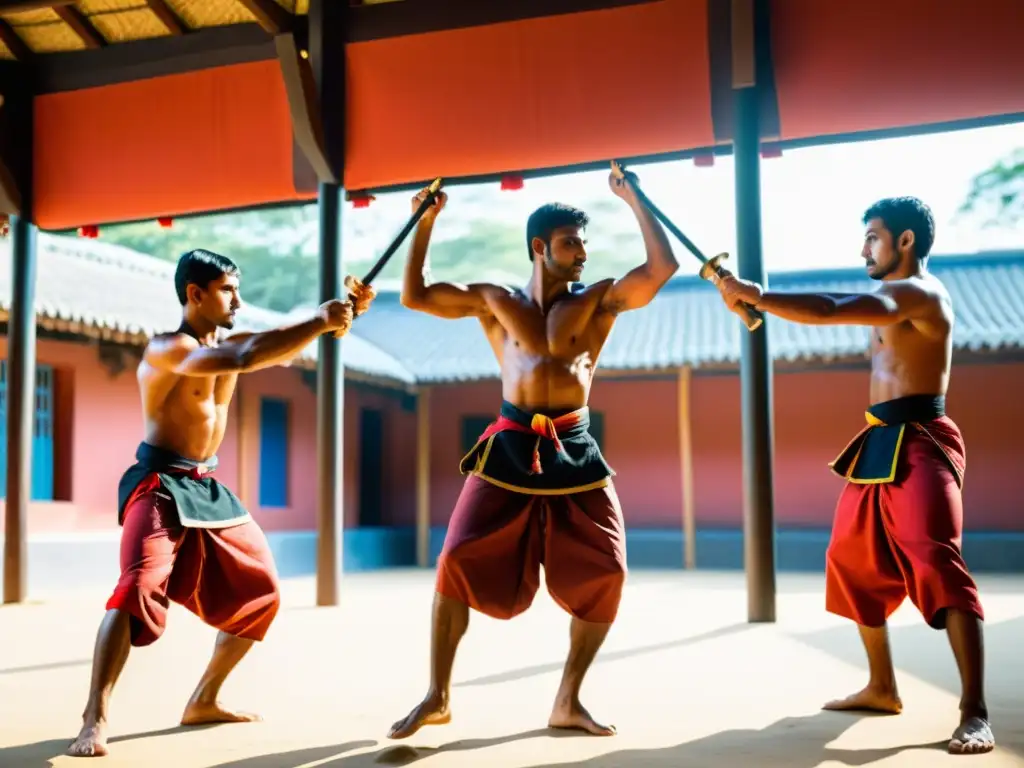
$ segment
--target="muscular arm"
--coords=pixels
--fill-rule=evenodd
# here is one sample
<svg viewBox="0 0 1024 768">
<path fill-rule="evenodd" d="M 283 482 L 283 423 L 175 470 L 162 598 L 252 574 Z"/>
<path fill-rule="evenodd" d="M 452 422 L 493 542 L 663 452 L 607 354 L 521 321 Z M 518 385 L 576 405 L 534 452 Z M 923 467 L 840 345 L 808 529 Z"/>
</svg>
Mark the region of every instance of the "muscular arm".
<svg viewBox="0 0 1024 768">
<path fill-rule="evenodd" d="M 641 229 L 647 256 L 645 263 L 636 267 L 610 286 L 602 299 L 601 308 L 614 314 L 643 307 L 650 303 L 661 288 L 675 273 L 679 266 L 665 232 L 660 223 L 643 203 L 635 198 L 629 202 Z"/>
<path fill-rule="evenodd" d="M 758 309 L 784 319 L 805 324 L 830 325 L 858 325 L 881 326 L 890 325 L 906 320 L 921 320 L 929 316 L 934 310 L 936 297 L 920 286 L 910 282 L 883 283 L 878 291 L 873 293 L 791 293 L 767 291 L 757 303 Z"/>
<path fill-rule="evenodd" d="M 463 285 L 444 282 L 432 282 L 428 284 L 425 262 L 434 220 L 423 217 L 415 232 L 405 267 L 401 300 L 403 306 L 442 318 L 453 319 L 474 316 L 481 317 L 490 314 L 487 299 L 488 292 L 497 288 L 486 284 Z"/>
<path fill-rule="evenodd" d="M 276 365 L 279 360 L 294 357 L 327 328 L 323 318 L 317 317 L 301 323 L 260 333 L 239 334 L 214 347 L 201 346 L 193 337 L 181 334 L 155 339 L 148 345 L 144 354 L 145 361 L 155 368 L 180 375 L 197 376 L 214 376 L 233 373 L 245 373 Z"/>
</svg>

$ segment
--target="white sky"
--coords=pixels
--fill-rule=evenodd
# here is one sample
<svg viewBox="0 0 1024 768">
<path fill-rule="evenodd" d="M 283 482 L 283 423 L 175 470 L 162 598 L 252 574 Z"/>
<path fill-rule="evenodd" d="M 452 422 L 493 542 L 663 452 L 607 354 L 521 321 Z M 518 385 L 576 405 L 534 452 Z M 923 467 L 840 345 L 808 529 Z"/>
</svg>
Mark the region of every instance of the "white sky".
<svg viewBox="0 0 1024 768">
<path fill-rule="evenodd" d="M 780 158 L 762 160 L 762 218 L 765 265 L 769 271 L 859 265 L 863 210 L 879 197 L 914 194 L 931 206 L 938 224 L 934 253 L 966 253 L 995 248 L 1024 248 L 1024 222 L 1015 227 L 982 227 L 982 216 L 957 216 L 974 175 L 1024 144 L 1024 123 L 937 134 L 790 150 Z M 690 160 L 636 167 L 636 171 L 647 194 L 707 254 L 727 250 L 736 258 L 732 157 L 717 157 L 712 168 L 698 168 Z M 604 195 L 614 200 L 607 186 L 606 170 L 539 179 L 528 179 L 522 191 L 500 192 L 497 183 L 448 188 L 449 206 L 438 222 L 435 239 L 449 237 L 478 220 L 502 218 L 523 227 L 528 213 L 543 202 L 558 200 L 585 208 Z M 410 213 L 410 192 L 382 195 L 367 209 L 344 208 L 345 252 L 359 261 L 380 254 Z M 635 231 L 636 224 L 625 205 L 621 214 L 604 226 Z"/>
</svg>

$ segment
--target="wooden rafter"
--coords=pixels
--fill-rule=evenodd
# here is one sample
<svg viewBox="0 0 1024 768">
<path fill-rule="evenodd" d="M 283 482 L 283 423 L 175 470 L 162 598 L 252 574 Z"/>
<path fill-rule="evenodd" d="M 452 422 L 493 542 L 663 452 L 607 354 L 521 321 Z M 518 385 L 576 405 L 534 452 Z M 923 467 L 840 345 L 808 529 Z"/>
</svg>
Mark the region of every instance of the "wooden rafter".
<svg viewBox="0 0 1024 768">
<path fill-rule="evenodd" d="M 146 4 L 153 14 L 159 19 L 172 35 L 182 35 L 186 33 L 188 29 L 183 22 L 164 0 L 146 0 Z"/>
<path fill-rule="evenodd" d="M 262 28 L 271 35 L 276 35 L 290 30 L 293 24 L 294 16 L 273 0 L 239 0 L 237 1 L 253 14 Z"/>
<path fill-rule="evenodd" d="M 53 7 L 53 11 L 74 31 L 88 48 L 101 48 L 106 46 L 106 40 L 96 29 L 84 14 L 83 15 L 74 4 Z"/>
<path fill-rule="evenodd" d="M 27 62 L 32 58 L 33 54 L 31 50 L 25 42 L 20 38 L 16 32 L 4 19 L 0 18 L 0 38 L 16 59 L 22 62 Z"/>
<path fill-rule="evenodd" d="M 307 56 L 300 50 L 293 34 L 283 34 L 275 37 L 275 44 L 289 102 L 294 137 L 320 181 L 327 183 L 337 183 L 337 172 L 331 165 L 326 148 L 321 109 L 314 73 Z"/>
</svg>

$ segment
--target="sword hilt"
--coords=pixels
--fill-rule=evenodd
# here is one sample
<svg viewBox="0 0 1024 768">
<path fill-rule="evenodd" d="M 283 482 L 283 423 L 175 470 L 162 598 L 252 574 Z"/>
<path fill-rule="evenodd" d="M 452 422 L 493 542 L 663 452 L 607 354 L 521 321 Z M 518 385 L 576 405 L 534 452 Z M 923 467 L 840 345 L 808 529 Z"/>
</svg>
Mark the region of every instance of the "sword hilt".
<svg viewBox="0 0 1024 768">
<path fill-rule="evenodd" d="M 730 272 L 721 266 L 721 262 L 728 259 L 728 252 L 722 252 L 707 260 L 702 266 L 699 272 L 700 277 L 710 282 L 718 288 L 721 278 L 732 276 Z M 764 314 L 754 307 L 744 302 L 740 302 L 738 308 L 743 316 L 743 319 L 748 330 L 753 331 L 762 325 L 764 318 Z"/>
<path fill-rule="evenodd" d="M 427 193 L 424 199 L 399 233 L 366 275 L 360 282 L 363 286 L 368 286 L 384 267 L 413 228 L 434 202 L 443 184 L 443 177 L 436 177 L 427 188 Z M 337 338 L 341 338 L 343 334 L 339 330 L 333 335 Z M 353 318 L 358 317 L 359 313 L 355 313 Z M 348 294 L 350 298 L 354 301 L 352 294 Z"/>
</svg>

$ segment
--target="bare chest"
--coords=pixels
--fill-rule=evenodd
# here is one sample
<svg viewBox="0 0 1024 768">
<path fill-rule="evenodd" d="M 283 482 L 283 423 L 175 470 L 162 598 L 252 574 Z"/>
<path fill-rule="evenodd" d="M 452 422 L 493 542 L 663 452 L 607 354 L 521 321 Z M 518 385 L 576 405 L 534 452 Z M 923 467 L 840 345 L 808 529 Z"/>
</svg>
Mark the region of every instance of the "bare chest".
<svg viewBox="0 0 1024 768">
<path fill-rule="evenodd" d="M 229 406 L 236 387 L 237 374 L 230 374 L 213 377 L 190 377 L 183 379 L 178 388 L 179 397 L 186 401 L 196 410 L 210 410 Z"/>
<path fill-rule="evenodd" d="M 586 350 L 594 340 L 593 309 L 580 302 L 567 300 L 551 308 L 545 313 L 533 305 L 515 307 L 510 311 L 508 321 L 502 324 L 506 331 L 507 345 L 527 354 L 556 357 L 568 357 L 577 355 Z"/>
</svg>

